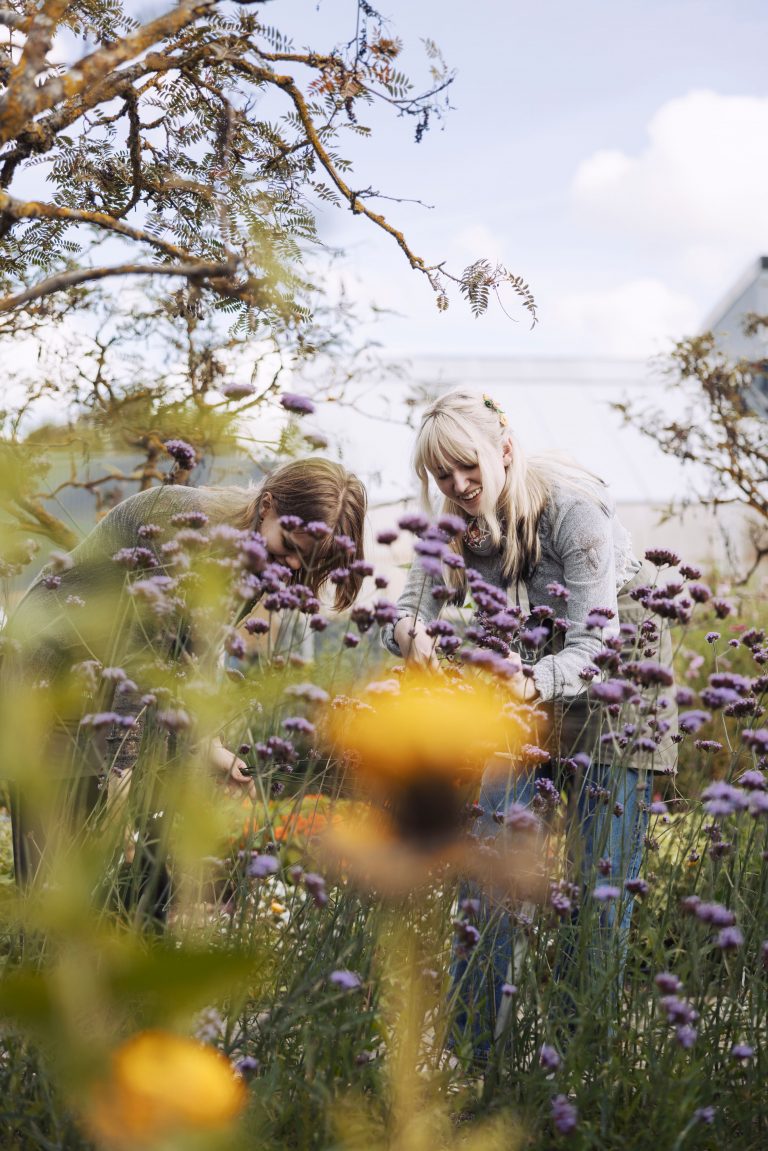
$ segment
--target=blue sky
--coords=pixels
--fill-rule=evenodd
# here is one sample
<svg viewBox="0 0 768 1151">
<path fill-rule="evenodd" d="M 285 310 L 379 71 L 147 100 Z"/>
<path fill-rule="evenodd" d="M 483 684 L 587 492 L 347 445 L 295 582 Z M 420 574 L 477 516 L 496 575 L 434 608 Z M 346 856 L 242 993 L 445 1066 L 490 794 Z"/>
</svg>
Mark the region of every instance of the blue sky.
<svg viewBox="0 0 768 1151">
<path fill-rule="evenodd" d="M 414 145 L 411 123 L 374 112 L 372 141 L 350 140 L 345 152 L 355 159 L 358 186 L 374 185 L 388 194 L 419 198 L 435 207 L 375 202 L 429 262 L 445 259 L 456 270 L 480 255 L 499 260 L 528 280 L 539 303 L 541 323 L 531 332 L 524 316 L 512 323 L 497 309 L 483 320 L 474 320 L 456 297 L 447 316 L 438 315 L 428 285 L 406 265 L 391 241 L 348 213 L 328 208 L 323 212 L 323 235 L 348 250 L 342 273 L 349 289 L 403 314 L 378 325 L 378 335 L 394 351 L 476 354 L 644 356 L 664 349 L 672 338 L 693 331 L 753 259 L 768 249 L 768 90 L 765 70 L 768 6 L 755 0 L 606 0 L 460 3 L 455 0 L 389 0 L 383 10 L 406 45 L 403 64 L 416 81 L 427 74 L 419 38 L 433 37 L 458 73 L 446 122 Z M 278 1 L 264 9 L 265 17 L 294 35 L 296 44 L 326 48 L 350 35 L 355 8 L 351 0 Z"/>
</svg>

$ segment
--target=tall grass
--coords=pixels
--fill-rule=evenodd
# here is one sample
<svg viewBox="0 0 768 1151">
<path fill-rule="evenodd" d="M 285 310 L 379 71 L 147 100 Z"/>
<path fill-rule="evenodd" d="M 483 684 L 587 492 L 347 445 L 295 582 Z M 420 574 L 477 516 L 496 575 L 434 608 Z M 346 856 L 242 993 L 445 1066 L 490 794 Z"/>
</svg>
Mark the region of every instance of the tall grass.
<svg viewBox="0 0 768 1151">
<path fill-rule="evenodd" d="M 473 837 L 472 808 L 481 753 L 459 740 L 445 773 L 424 789 L 424 761 L 407 749 L 410 730 L 416 747 L 430 721 L 429 696 L 400 714 L 375 633 L 392 609 L 374 593 L 369 611 L 325 631 L 321 659 L 307 665 L 282 608 L 297 605 L 284 575 L 260 573 L 247 590 L 273 606 L 258 652 L 243 650 L 256 641 L 230 624 L 243 595 L 242 540 L 232 539 L 165 571 L 173 583 L 119 598 L 120 613 L 168 602 L 159 615 L 142 611 L 142 647 L 116 647 L 130 687 L 110 720 L 80 724 L 77 746 L 104 735 L 100 801 L 85 820 L 63 820 L 68 786 L 51 777 L 51 734 L 73 692 L 92 717 L 106 697 L 102 667 L 74 671 L 54 687 L 17 678 L 3 694 L 3 762 L 14 765 L 15 784 L 59 833 L 46 842 L 42 879 L 23 892 L 3 884 L 0 1067 L 0 1143 L 26 1149 L 137 1146 L 325 1149 L 495 1147 L 658 1148 L 761 1147 L 768 1127 L 766 1044 L 768 980 L 768 787 L 765 776 L 768 736 L 762 722 L 768 651 L 755 604 L 745 600 L 739 613 L 702 595 L 691 605 L 692 575 L 664 600 L 678 648 L 678 688 L 687 718 L 680 748 L 688 794 L 666 782 L 653 805 L 625 967 L 613 936 L 593 962 L 604 910 L 591 883 L 573 886 L 565 860 L 565 832 L 556 815 L 533 869 L 541 880 L 536 900 L 514 889 L 521 857 Z M 132 1035 L 191 1035 L 225 1055 L 248 1094 L 238 1118 L 194 1115 L 171 1067 L 143 1067 L 176 1117 L 168 1127 L 156 1109 L 130 1134 L 100 1127 L 94 1099 L 124 1100 L 113 1062 Z M 484 898 L 499 899 L 513 919 L 518 954 L 504 1032 L 482 1064 L 455 1021 L 462 990 L 450 976 L 459 946 L 471 968 L 487 951 L 482 936 L 497 929 L 494 917 L 469 917 L 457 894 L 468 873 Z M 372 782 L 370 757 L 343 719 L 378 711 L 384 699 L 393 709 L 397 762 Z M 257 798 L 227 798 L 210 779 L 203 749 L 217 735 L 251 765 Z M 454 692 L 485 682 L 515 731 L 530 721 L 530 709 L 510 707 L 494 674 L 452 661 L 443 679 Z M 594 699 L 606 732 L 652 715 L 652 705 L 628 689 L 620 706 Z M 196 629 L 189 657 L 160 658 L 157 621 L 176 628 L 181 616 Z M 627 642 L 620 666 L 604 678 L 631 685 L 633 648 Z M 214 1093 L 215 1070 L 201 1067 L 203 1089 Z M 704 661 L 688 676 L 695 641 Z M 320 615 L 307 597 L 304 620 Z M 443 803 L 449 824 L 434 823 Z"/>
</svg>

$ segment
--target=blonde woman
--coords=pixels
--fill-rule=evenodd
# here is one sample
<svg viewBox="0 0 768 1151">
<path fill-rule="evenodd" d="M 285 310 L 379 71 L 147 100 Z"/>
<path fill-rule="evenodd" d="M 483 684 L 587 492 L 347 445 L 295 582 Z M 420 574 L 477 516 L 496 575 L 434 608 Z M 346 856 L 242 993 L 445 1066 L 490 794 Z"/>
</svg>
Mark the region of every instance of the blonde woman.
<svg viewBox="0 0 768 1151">
<path fill-rule="evenodd" d="M 480 615 L 474 631 L 486 667 L 495 660 L 512 696 L 550 714 L 549 761 L 529 768 L 500 757 L 490 762 L 483 778 L 477 834 L 481 839 L 498 835 L 501 825 L 525 824 L 529 807 L 539 811 L 559 805 L 561 789 L 566 792 L 569 818 L 569 856 L 581 889 L 617 885 L 622 898 L 607 902 L 600 916 L 600 935 L 617 947 L 618 967 L 622 968 L 632 908 L 631 884 L 638 876 L 650 794 L 650 770 L 673 771 L 675 750 L 670 719 L 661 720 L 631 758 L 617 756 L 600 737 L 600 710 L 587 704 L 587 681 L 598 672 L 593 662 L 639 611 L 628 593 L 648 575 L 633 553 L 628 533 L 616 517 L 608 488 L 595 474 L 573 462 L 550 454 L 526 458 L 498 404 L 489 396 L 459 388 L 440 397 L 424 412 L 415 447 L 414 464 L 426 506 L 431 507 L 431 483 L 442 496 L 441 514 L 458 530 L 442 549 L 417 539 L 417 554 L 398 604 L 400 618 L 383 631 L 388 649 L 417 664 L 436 665 L 442 632 L 433 623 L 445 600 L 463 606 L 469 590 Z M 472 1030 L 480 1054 L 503 1029 L 503 982 L 516 978 L 513 939 L 506 915 L 495 928 L 492 955 L 473 955 L 466 994 L 471 1011 L 488 1011 L 483 1020 L 473 1017 Z M 489 975 L 496 994 L 484 994 Z M 523 657 L 523 667 L 517 668 L 515 647 Z M 560 974 L 570 959 L 563 950 Z"/>
</svg>

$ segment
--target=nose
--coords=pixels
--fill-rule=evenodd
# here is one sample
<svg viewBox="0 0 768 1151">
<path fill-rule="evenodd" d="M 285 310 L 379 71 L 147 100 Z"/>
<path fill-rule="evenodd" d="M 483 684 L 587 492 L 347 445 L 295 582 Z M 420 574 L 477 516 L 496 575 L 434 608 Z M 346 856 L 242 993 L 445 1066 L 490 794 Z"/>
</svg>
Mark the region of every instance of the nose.
<svg viewBox="0 0 768 1151">
<path fill-rule="evenodd" d="M 295 572 L 299 571 L 301 567 L 301 560 L 299 556 L 293 552 L 284 557 L 283 563 L 290 569 Z"/>
<path fill-rule="evenodd" d="M 454 490 L 457 494 L 460 494 L 467 490 L 469 483 L 467 475 L 463 469 L 455 469 L 453 472 L 452 479 Z"/>
</svg>

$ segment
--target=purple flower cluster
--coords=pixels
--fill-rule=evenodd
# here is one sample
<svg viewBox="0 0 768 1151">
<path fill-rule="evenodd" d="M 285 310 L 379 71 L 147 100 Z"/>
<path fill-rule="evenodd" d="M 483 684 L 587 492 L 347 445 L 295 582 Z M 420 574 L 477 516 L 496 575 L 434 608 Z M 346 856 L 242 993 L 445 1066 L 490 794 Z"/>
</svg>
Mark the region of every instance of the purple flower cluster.
<svg viewBox="0 0 768 1151">
<path fill-rule="evenodd" d="M 576 1107 L 564 1094 L 558 1094 L 552 1099 L 551 1112 L 554 1127 L 559 1134 L 566 1135 L 571 1134 L 578 1127 L 578 1112 Z"/>
<path fill-rule="evenodd" d="M 171 439 L 164 442 L 164 448 L 173 459 L 179 468 L 186 471 L 190 471 L 196 466 L 197 460 L 196 452 L 193 446 L 181 439 Z"/>
<path fill-rule="evenodd" d="M 287 411 L 299 415 L 306 415 L 315 413 L 315 405 L 308 397 L 295 393 L 286 392 L 281 395 L 280 400 L 280 405 Z"/>
</svg>

